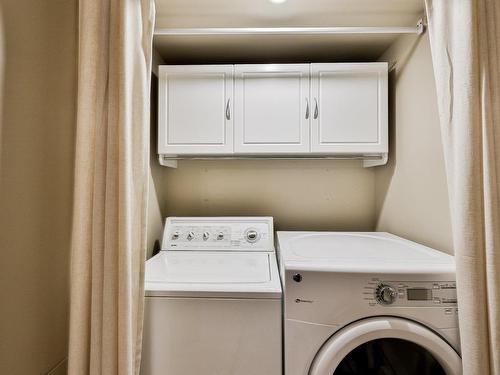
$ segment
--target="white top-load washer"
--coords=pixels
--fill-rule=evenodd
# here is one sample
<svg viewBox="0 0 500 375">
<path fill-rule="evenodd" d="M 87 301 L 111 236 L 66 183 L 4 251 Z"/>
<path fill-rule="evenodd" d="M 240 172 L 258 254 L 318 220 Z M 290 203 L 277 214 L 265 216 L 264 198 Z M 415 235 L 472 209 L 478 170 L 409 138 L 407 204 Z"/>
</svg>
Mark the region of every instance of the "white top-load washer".
<svg viewBox="0 0 500 375">
<path fill-rule="evenodd" d="M 416 375 L 458 375 L 462 373 L 459 343 L 454 257 L 387 233 L 337 232 L 277 232 L 277 243 L 284 294 L 285 375 L 351 375 L 355 374 Z"/>
<path fill-rule="evenodd" d="M 145 279 L 145 311 L 141 375 L 192 375 L 196 374 L 217 375 L 256 375 L 261 374 L 282 375 L 282 323 L 281 286 L 274 247 L 273 222 L 272 217 L 171 217 L 166 220 L 161 251 L 146 262 Z"/>
</svg>

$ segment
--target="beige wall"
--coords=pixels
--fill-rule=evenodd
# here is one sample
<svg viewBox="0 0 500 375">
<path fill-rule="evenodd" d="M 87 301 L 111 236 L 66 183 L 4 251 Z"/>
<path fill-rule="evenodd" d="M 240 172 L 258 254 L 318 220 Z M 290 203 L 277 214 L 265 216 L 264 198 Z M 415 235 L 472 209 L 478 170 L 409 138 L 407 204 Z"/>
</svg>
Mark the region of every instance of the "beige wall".
<svg viewBox="0 0 500 375">
<path fill-rule="evenodd" d="M 411 36 L 402 37 L 382 56 L 381 61 L 398 61 L 397 68 L 390 74 L 390 163 L 386 166 L 373 169 L 363 169 L 359 162 L 331 161 L 180 161 L 178 169 L 158 168 L 156 159 L 152 159 L 153 170 L 152 189 L 155 193 L 151 210 L 155 215 L 151 242 L 161 236 L 159 217 L 175 215 L 274 215 L 278 230 L 372 230 L 387 231 L 448 252 L 452 252 L 450 222 L 447 191 L 428 36 L 425 34 L 421 39 Z M 152 152 L 157 148 L 154 142 Z"/>
<path fill-rule="evenodd" d="M 150 137 L 150 159 L 149 182 L 148 209 L 148 216 L 147 235 L 148 240 L 147 257 L 150 258 L 154 251 L 160 248 L 163 226 L 165 215 L 165 195 L 163 192 L 163 183 L 162 178 L 164 171 L 164 167 L 160 166 L 158 162 L 158 158 L 156 153 L 157 135 L 157 99 L 158 81 L 157 76 L 153 74 L 151 84 L 151 108 Z M 153 61 L 153 67 L 156 72 L 156 61 L 157 55 L 154 54 Z"/>
<path fill-rule="evenodd" d="M 157 79 L 153 76 L 151 140 L 151 162 L 148 237 L 148 256 L 157 248 L 161 239 L 163 219 L 167 216 L 206 216 L 265 215 L 274 216 L 276 230 L 373 230 L 375 222 L 375 173 L 373 169 L 364 169 L 360 161 L 304 160 L 291 161 L 279 160 L 228 160 L 206 161 L 179 161 L 177 169 L 162 167 L 158 164 L 157 149 L 156 92 Z M 155 55 L 153 61 L 153 71 L 156 64 L 161 64 L 161 57 Z"/>
<path fill-rule="evenodd" d="M 177 169 L 163 168 L 158 194 L 164 195 L 164 212 L 168 215 L 188 216 L 257 215 L 269 215 L 275 217 L 275 225 L 278 230 L 369 230 L 373 228 L 375 215 L 374 194 L 374 172 L 370 169 L 364 169 L 359 161 L 317 161 L 222 160 L 218 161 L 180 161 Z"/>
<path fill-rule="evenodd" d="M 414 36 L 403 36 L 382 56 L 381 61 L 398 61 L 396 68 L 390 75 L 390 161 L 387 166 L 378 168 L 376 172 L 376 203 L 377 215 L 376 230 L 390 232 L 447 252 L 453 253 L 447 188 L 437 107 L 437 103 L 428 34 L 424 34 L 421 40 Z"/>
<path fill-rule="evenodd" d="M 1 0 L 0 5 L 2 9 L 4 45 L 1 52 L 5 61 L 3 69 L 5 80 L 0 97 L 3 112 L 0 117 L 2 125 L 0 167 L 0 374 L 21 375 L 56 374 L 63 374 L 67 349 L 68 287 L 68 271 L 72 194 L 72 183 L 75 104 L 76 34 L 77 0 Z"/>
<path fill-rule="evenodd" d="M 153 243 L 161 237 L 160 217 L 176 215 L 274 215 L 277 230 L 370 230 L 387 231 L 447 252 L 452 252 L 450 219 L 447 190 L 428 35 L 424 34 L 420 39 L 414 36 L 403 36 L 382 56 L 381 61 L 398 61 L 396 68 L 390 75 L 390 160 L 387 166 L 364 170 L 359 162 L 339 161 L 227 161 L 181 161 L 177 169 L 159 167 L 156 158 L 156 137 L 152 144 L 152 169 L 151 190 L 154 194 L 151 199 L 150 252 Z M 151 135 L 155 136 L 156 128 L 153 123 Z"/>
</svg>

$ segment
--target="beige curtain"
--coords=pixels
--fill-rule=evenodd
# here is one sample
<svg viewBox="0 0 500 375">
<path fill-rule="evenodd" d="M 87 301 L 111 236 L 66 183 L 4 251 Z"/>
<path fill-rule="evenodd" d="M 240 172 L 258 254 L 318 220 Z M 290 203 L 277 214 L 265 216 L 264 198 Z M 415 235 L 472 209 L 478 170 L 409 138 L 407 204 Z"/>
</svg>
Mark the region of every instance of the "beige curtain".
<svg viewBox="0 0 500 375">
<path fill-rule="evenodd" d="M 143 307 L 143 272 L 146 244 L 146 214 L 149 150 L 149 103 L 152 35 L 154 23 L 154 0 L 80 0 L 79 20 L 78 101 L 71 278 L 70 332 L 68 373 L 72 375 L 89 375 L 137 374 L 139 370 Z"/>
<path fill-rule="evenodd" d="M 500 2 L 496 0 L 426 0 L 433 60 L 437 87 L 442 131 L 451 203 L 454 245 L 457 267 L 459 316 L 464 374 L 471 375 L 500 374 Z"/>
</svg>

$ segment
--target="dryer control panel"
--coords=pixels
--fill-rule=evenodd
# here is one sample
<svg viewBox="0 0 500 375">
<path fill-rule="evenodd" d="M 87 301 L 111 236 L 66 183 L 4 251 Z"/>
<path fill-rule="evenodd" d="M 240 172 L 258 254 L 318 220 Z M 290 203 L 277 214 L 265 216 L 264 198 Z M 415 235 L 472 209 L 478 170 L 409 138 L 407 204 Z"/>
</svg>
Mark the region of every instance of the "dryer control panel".
<svg viewBox="0 0 500 375">
<path fill-rule="evenodd" d="M 370 305 L 379 305 L 399 307 L 436 307 L 447 306 L 451 307 L 456 306 L 457 302 L 456 285 L 455 281 L 443 281 L 423 282 L 373 279 L 365 286 L 363 294 Z"/>
<path fill-rule="evenodd" d="M 166 222 L 163 237 L 162 246 L 162 250 L 207 251 L 274 251 L 273 228 L 273 221 L 272 217 L 169 217 Z"/>
</svg>

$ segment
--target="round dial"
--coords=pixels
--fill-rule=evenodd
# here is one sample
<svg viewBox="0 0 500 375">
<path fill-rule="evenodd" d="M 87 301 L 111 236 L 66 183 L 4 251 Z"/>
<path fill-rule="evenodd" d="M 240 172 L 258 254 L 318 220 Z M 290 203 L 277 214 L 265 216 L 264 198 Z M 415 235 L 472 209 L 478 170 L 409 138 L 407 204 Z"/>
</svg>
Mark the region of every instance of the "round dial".
<svg viewBox="0 0 500 375">
<path fill-rule="evenodd" d="M 190 241 L 194 239 L 195 235 L 196 234 L 192 231 L 190 231 L 189 233 L 188 231 L 187 238 Z"/>
<path fill-rule="evenodd" d="M 380 284 L 376 289 L 375 294 L 376 299 L 380 304 L 387 305 L 392 304 L 395 300 L 397 296 L 397 291 L 392 286 L 384 284 Z"/>
<path fill-rule="evenodd" d="M 245 237 L 246 241 L 252 243 L 256 242 L 259 238 L 259 234 L 257 230 L 253 229 L 248 229 L 245 233 Z"/>
</svg>

